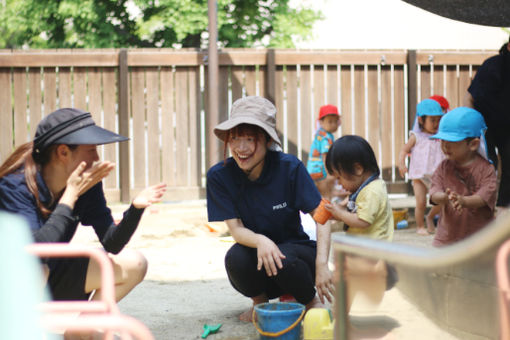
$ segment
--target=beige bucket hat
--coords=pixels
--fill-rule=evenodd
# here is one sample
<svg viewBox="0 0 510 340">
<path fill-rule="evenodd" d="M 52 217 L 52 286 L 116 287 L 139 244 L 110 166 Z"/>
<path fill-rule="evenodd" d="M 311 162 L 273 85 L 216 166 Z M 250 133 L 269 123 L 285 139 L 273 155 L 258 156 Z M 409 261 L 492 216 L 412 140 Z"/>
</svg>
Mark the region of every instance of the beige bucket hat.
<svg viewBox="0 0 510 340">
<path fill-rule="evenodd" d="M 229 130 L 241 124 L 249 124 L 258 126 L 266 131 L 274 142 L 270 147 L 270 150 L 281 151 L 281 143 L 276 131 L 276 107 L 268 100 L 259 96 L 248 96 L 239 99 L 234 102 L 231 109 L 230 118 L 216 126 L 214 130 L 215 135 L 220 139 L 224 141 L 228 130 Z"/>
</svg>

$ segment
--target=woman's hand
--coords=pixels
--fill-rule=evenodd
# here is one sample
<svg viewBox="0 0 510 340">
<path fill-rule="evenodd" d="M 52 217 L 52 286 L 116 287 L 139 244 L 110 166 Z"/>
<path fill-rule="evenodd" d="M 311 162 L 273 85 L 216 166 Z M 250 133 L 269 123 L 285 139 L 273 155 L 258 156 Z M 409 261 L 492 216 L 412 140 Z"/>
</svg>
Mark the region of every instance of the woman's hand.
<svg viewBox="0 0 510 340">
<path fill-rule="evenodd" d="M 134 207 L 139 209 L 146 208 L 152 204 L 160 202 L 162 197 L 166 190 L 167 185 L 164 183 L 160 183 L 146 188 L 137 195 L 134 199 L 132 203 Z"/>
<path fill-rule="evenodd" d="M 326 263 L 323 265 L 316 265 L 316 274 L 315 283 L 319 299 L 324 304 L 326 300 L 332 303 L 335 292 L 333 281 L 333 276 Z"/>
<path fill-rule="evenodd" d="M 108 175 L 115 167 L 114 163 L 107 161 L 99 162 L 88 169 L 86 169 L 86 162 L 81 162 L 71 174 L 67 180 L 66 188 L 59 202 L 66 204 L 72 208 L 78 197 L 82 195 Z"/>
<path fill-rule="evenodd" d="M 257 270 L 261 270 L 263 265 L 265 269 L 268 276 L 277 275 L 277 270 L 283 267 L 281 260 L 285 258 L 285 256 L 278 247 L 272 240 L 267 237 L 263 235 L 258 235 L 257 250 L 257 255 L 258 261 L 257 266 Z"/>
</svg>

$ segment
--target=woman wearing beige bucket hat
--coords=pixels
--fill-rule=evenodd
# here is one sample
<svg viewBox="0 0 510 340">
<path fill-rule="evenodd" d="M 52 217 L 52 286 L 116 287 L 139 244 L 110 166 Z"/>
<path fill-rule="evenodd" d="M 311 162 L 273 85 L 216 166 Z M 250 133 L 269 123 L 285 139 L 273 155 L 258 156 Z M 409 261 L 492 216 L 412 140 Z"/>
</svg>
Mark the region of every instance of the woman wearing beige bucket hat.
<svg viewBox="0 0 510 340">
<path fill-rule="evenodd" d="M 321 201 L 321 196 L 302 162 L 294 156 L 281 152 L 281 143 L 276 132 L 276 108 L 270 101 L 257 95 L 239 99 L 233 103 L 230 118 L 216 127 L 213 132 L 225 143 L 225 160 L 212 167 L 207 174 L 207 204 L 209 221 L 225 221 L 236 243 L 227 253 L 225 259 L 226 270 L 232 286 L 242 294 L 252 299 L 254 305 L 285 294 L 290 294 L 299 302 L 310 308 L 332 300 L 333 289 L 332 276 L 327 266 L 330 241 L 329 225 L 320 225 L 317 229 L 317 242 L 310 240 L 302 228 L 299 212 L 313 213 Z M 240 316 L 242 321 L 251 321 L 251 309 Z M 227 149 L 233 157 L 226 158 Z"/>
</svg>

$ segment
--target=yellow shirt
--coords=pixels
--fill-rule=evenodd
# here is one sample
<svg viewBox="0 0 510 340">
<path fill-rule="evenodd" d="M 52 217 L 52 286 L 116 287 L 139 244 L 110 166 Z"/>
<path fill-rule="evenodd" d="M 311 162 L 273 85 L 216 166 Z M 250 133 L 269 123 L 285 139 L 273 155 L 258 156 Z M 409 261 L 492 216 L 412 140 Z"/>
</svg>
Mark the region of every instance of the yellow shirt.
<svg viewBox="0 0 510 340">
<path fill-rule="evenodd" d="M 356 213 L 359 218 L 370 224 L 370 226 L 366 228 L 356 228 L 350 227 L 348 233 L 356 234 L 366 236 L 373 238 L 391 241 L 393 236 L 394 228 L 393 216 L 391 206 L 389 202 L 385 183 L 382 179 L 378 179 L 371 182 L 360 191 L 356 199 L 356 203 L 357 209 Z"/>
</svg>

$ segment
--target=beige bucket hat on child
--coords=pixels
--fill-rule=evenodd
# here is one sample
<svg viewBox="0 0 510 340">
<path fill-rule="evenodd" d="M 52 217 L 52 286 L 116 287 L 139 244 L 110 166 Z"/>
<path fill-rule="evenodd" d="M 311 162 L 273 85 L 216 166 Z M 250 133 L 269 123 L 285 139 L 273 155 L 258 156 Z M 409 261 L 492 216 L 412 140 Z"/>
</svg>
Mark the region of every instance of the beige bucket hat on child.
<svg viewBox="0 0 510 340">
<path fill-rule="evenodd" d="M 238 99 L 233 103 L 229 119 L 219 124 L 214 128 L 214 132 L 217 137 L 223 141 L 225 141 L 227 131 L 241 124 L 248 124 L 255 125 L 265 130 L 269 135 L 273 141 L 273 142 L 269 149 L 276 151 L 281 151 L 281 143 L 276 131 L 276 107 L 268 100 L 259 96 L 248 96 Z"/>
</svg>

